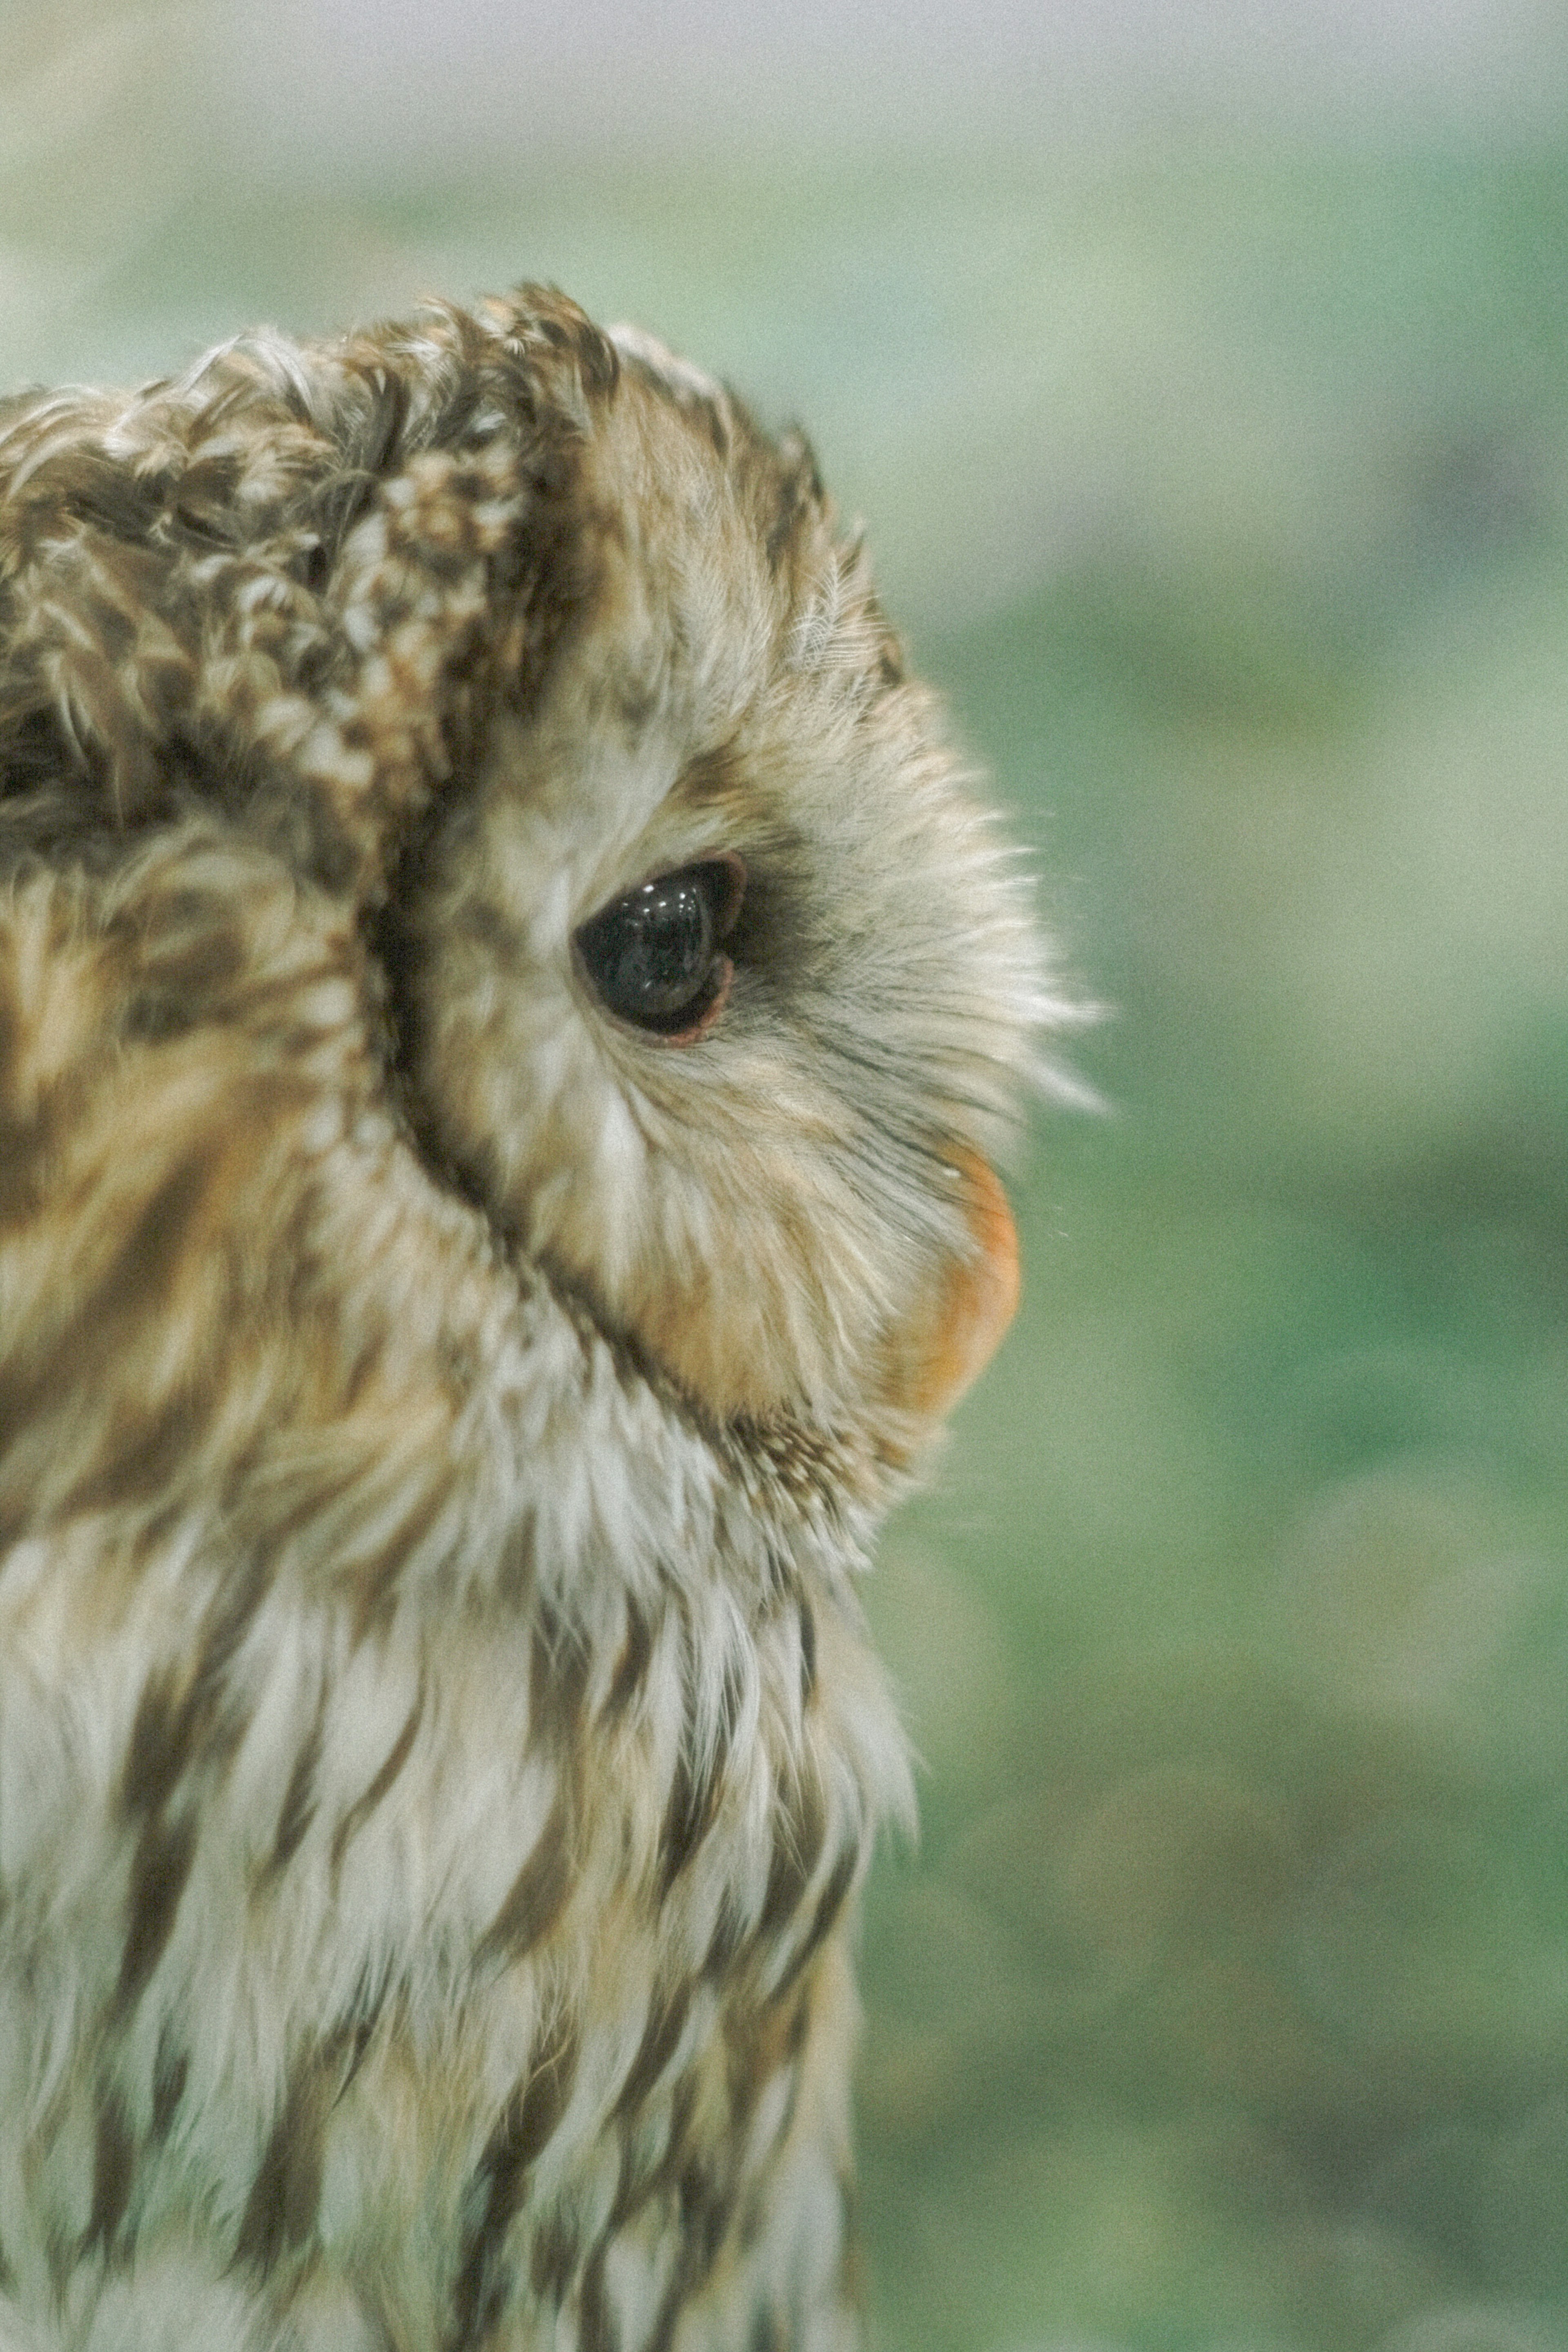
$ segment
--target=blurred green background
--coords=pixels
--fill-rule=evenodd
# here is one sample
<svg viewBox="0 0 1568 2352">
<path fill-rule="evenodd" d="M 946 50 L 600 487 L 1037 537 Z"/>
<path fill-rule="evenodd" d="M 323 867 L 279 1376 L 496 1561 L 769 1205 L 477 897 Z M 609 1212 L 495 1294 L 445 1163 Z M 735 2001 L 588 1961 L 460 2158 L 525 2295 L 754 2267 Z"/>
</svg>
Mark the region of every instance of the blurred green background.
<svg viewBox="0 0 1568 2352">
<path fill-rule="evenodd" d="M 392 5 L 39 5 L 0 8 L 0 372 L 7 380 L 149 373 L 259 318 L 304 330 L 544 275 L 606 318 L 635 316 L 730 377 L 768 419 L 803 418 L 844 508 L 867 518 L 889 601 L 1032 846 L 1069 971 L 1110 1015 L 1072 1048 L 1105 1113 L 1041 1112 L 1017 1173 L 1028 1301 L 1009 1349 L 962 1413 L 936 1489 L 896 1525 L 870 1601 L 926 1763 L 920 1850 L 883 1857 L 868 1904 L 861 2143 L 873 2351 L 1541 2352 L 1568 2345 L 1568 30 L 1549 9 L 1144 5 L 729 11 Z"/>
</svg>

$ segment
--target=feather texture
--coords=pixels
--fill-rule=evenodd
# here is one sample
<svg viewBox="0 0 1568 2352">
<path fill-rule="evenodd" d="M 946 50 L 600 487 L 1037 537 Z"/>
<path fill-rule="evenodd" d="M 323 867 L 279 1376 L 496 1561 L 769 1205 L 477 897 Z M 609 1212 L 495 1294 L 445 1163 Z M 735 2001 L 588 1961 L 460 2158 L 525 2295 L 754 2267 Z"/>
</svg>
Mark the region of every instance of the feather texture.
<svg viewBox="0 0 1568 2352">
<path fill-rule="evenodd" d="M 964 1174 L 999 1142 L 1052 998 L 1025 897 L 794 436 L 769 443 L 729 395 L 644 336 L 605 336 L 560 296 L 533 289 L 320 345 L 249 337 L 141 392 L 25 394 L 0 417 L 0 2346 L 181 2348 L 848 2347 L 849 1918 L 878 1825 L 911 1811 L 906 1751 L 854 1598 L 878 1522 L 930 1433 L 909 1341 L 984 1244 Z M 574 940 L 587 919 L 653 877 L 723 856 L 746 877 L 718 1013 L 694 1043 L 671 1045 L 598 1003 Z"/>
</svg>

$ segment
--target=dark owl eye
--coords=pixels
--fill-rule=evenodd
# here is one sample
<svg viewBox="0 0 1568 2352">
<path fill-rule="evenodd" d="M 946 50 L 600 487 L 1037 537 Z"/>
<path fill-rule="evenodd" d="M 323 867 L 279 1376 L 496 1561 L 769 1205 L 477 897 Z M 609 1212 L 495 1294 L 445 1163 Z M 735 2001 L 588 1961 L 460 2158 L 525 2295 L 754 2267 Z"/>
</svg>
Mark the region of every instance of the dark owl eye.
<svg viewBox="0 0 1568 2352">
<path fill-rule="evenodd" d="M 605 1006 L 620 1017 L 671 1042 L 685 1042 L 700 1034 L 718 1012 L 734 971 L 720 944 L 734 923 L 744 887 L 744 870 L 737 857 L 728 856 L 692 865 L 649 880 L 601 910 L 576 933 L 576 945 L 584 969 Z"/>
</svg>

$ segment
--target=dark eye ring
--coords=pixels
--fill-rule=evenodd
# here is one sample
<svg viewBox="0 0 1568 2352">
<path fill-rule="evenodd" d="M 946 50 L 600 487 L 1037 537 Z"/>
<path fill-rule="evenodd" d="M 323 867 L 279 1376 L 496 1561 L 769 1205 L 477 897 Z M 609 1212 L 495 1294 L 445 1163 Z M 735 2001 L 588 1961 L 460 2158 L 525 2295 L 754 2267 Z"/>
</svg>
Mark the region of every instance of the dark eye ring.
<svg viewBox="0 0 1568 2352">
<path fill-rule="evenodd" d="M 605 907 L 577 931 L 574 940 L 580 963 L 598 997 L 613 1014 L 667 1043 L 691 1043 L 710 1026 L 727 995 L 734 967 L 721 948 L 738 914 L 747 877 L 741 859 L 728 853 L 654 877 Z"/>
</svg>

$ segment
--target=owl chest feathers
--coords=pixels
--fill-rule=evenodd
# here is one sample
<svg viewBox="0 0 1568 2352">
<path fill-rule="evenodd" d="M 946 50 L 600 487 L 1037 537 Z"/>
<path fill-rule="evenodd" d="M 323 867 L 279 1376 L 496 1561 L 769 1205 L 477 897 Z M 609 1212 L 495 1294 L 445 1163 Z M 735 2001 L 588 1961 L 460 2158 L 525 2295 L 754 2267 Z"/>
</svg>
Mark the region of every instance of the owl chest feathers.
<svg viewBox="0 0 1568 2352">
<path fill-rule="evenodd" d="M 340 2331 L 345 2296 L 399 2343 L 476 2340 L 507 2311 L 566 2307 L 631 2345 L 727 2260 L 739 2206 L 794 2156 L 814 2092 L 801 2084 L 810 2010 L 841 2042 L 850 2005 L 831 1946 L 881 1818 L 907 1802 L 904 1748 L 847 1589 L 855 1507 L 807 1465 L 746 1457 L 501 1250 L 477 1217 L 426 1176 L 383 1097 L 350 931 L 261 855 L 215 846 L 198 827 L 103 887 L 47 877 L 15 889 L 3 931 L 12 1205 L 32 1181 L 48 1204 L 0 1232 L 0 1404 L 7 1436 L 0 1478 L 0 2255 L 29 2300 L 85 2293 L 78 2281 L 171 2263 L 170 2305 L 239 2279 Z"/>
</svg>

